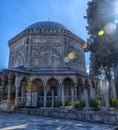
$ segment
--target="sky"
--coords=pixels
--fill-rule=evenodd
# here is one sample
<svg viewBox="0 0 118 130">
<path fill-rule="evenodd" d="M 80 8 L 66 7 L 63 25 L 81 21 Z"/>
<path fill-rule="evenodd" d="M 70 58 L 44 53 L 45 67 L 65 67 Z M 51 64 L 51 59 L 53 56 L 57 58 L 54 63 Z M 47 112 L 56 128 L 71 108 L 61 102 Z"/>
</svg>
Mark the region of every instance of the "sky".
<svg viewBox="0 0 118 130">
<path fill-rule="evenodd" d="M 7 68 L 8 66 L 9 53 L 8 40 L 9 40 L 16 35 L 22 31 L 27 27 L 32 24 L 36 22 L 49 20 L 54 21 L 61 23 L 67 27 L 74 33 L 86 41 L 88 37 L 88 35 L 85 27 L 87 26 L 87 22 L 86 21 L 83 17 L 86 15 L 87 3 L 90 0 L 1 0 L 0 3 L 0 50 L 0 68 Z M 88 67 L 89 63 L 89 56 L 90 55 L 86 54 L 86 64 Z"/>
</svg>

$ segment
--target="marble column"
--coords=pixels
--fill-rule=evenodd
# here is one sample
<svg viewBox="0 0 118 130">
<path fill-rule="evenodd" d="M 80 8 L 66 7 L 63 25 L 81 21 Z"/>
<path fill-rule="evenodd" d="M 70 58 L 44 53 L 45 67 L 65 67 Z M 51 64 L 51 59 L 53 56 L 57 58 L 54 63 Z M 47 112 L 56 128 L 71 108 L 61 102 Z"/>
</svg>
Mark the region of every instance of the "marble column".
<svg viewBox="0 0 118 130">
<path fill-rule="evenodd" d="M 15 81 L 15 106 L 18 106 L 18 95 L 19 89 L 21 82 L 21 78 L 16 76 Z"/>
<path fill-rule="evenodd" d="M 18 92 L 19 88 L 16 87 L 15 90 L 15 106 L 19 105 L 18 104 Z"/>
<path fill-rule="evenodd" d="M 65 106 L 65 96 L 64 89 L 64 85 L 60 86 L 62 87 L 62 106 Z"/>
<path fill-rule="evenodd" d="M 57 93 L 58 99 L 61 100 L 61 90 L 60 86 L 58 86 Z"/>
<path fill-rule="evenodd" d="M 66 89 L 65 93 L 66 99 L 67 102 L 69 94 L 69 93 L 68 89 L 69 90 L 68 88 L 70 87 L 66 87 L 65 91 Z"/>
<path fill-rule="evenodd" d="M 74 87 L 71 87 L 71 97 L 72 105 L 72 109 L 74 109 Z"/>
<path fill-rule="evenodd" d="M 86 107 L 89 107 L 89 102 L 87 89 L 85 87 L 83 91 L 84 97 L 84 99 Z"/>
<path fill-rule="evenodd" d="M 74 84 L 75 92 L 75 101 L 79 100 L 77 98 L 77 84 Z"/>
<path fill-rule="evenodd" d="M 45 85 L 44 87 L 44 105 L 43 103 L 44 108 L 46 108 L 47 96 L 47 89 Z"/>
<path fill-rule="evenodd" d="M 12 80 L 8 80 L 8 93 L 7 102 L 10 103 L 11 95 L 11 86 Z"/>
<path fill-rule="evenodd" d="M 54 89 L 51 89 L 52 99 L 52 109 L 54 106 Z"/>
</svg>

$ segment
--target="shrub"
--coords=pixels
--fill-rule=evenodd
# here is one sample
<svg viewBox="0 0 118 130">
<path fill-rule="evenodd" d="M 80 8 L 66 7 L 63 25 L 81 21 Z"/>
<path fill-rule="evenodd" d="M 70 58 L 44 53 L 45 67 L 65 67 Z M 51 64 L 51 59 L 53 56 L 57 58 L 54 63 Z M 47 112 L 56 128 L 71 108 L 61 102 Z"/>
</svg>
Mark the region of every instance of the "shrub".
<svg viewBox="0 0 118 130">
<path fill-rule="evenodd" d="M 77 101 L 74 103 L 74 107 L 79 109 L 83 109 L 85 106 L 85 102 L 81 101 Z"/>
<path fill-rule="evenodd" d="M 101 101 L 99 100 L 90 99 L 89 102 L 90 107 L 100 108 L 101 104 Z"/>
<path fill-rule="evenodd" d="M 46 105 L 47 107 L 51 107 L 52 105 L 51 101 L 48 101 Z"/>
<path fill-rule="evenodd" d="M 118 99 L 116 99 L 112 98 L 111 100 L 110 98 L 110 105 L 111 107 L 115 107 L 118 108 Z"/>
<path fill-rule="evenodd" d="M 67 106 L 71 106 L 72 104 L 71 100 L 69 100 L 65 102 L 66 107 Z"/>
<path fill-rule="evenodd" d="M 54 107 L 57 107 L 62 106 L 62 103 L 59 101 L 55 101 L 54 103 Z"/>
</svg>

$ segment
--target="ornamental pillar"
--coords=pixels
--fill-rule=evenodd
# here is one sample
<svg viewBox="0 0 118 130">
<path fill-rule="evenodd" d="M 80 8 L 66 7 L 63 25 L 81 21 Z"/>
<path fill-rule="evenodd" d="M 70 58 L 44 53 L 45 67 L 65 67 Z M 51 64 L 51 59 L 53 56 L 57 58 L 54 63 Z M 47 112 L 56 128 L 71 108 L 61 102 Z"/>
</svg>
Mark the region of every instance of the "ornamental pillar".
<svg viewBox="0 0 118 130">
<path fill-rule="evenodd" d="M 75 101 L 79 100 L 77 98 L 77 84 L 74 84 L 75 94 Z"/>
<path fill-rule="evenodd" d="M 64 89 L 64 85 L 61 86 L 62 92 L 62 105 L 64 108 L 65 104 L 65 96 Z"/>
<path fill-rule="evenodd" d="M 54 106 L 54 89 L 51 89 L 52 99 L 52 109 Z"/>
<path fill-rule="evenodd" d="M 46 108 L 47 96 L 47 89 L 45 85 L 44 88 L 44 106 L 43 104 L 44 108 Z"/>
<path fill-rule="evenodd" d="M 15 79 L 15 106 L 18 106 L 18 96 L 20 84 L 21 82 L 21 78 L 17 76 Z"/>
<path fill-rule="evenodd" d="M 8 103 L 10 103 L 11 95 L 11 86 L 12 80 L 8 80 L 8 94 L 7 99 Z"/>
<path fill-rule="evenodd" d="M 74 109 L 74 88 L 75 87 L 71 86 L 71 97 L 72 105 L 72 109 Z"/>
</svg>

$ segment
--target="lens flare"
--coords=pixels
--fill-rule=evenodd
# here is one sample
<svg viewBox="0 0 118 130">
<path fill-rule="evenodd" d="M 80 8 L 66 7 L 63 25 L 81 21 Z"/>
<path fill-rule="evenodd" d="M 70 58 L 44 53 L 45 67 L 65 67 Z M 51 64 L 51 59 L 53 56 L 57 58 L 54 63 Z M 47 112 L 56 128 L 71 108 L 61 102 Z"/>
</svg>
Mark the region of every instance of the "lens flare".
<svg viewBox="0 0 118 130">
<path fill-rule="evenodd" d="M 72 60 L 73 59 L 75 58 L 75 53 L 74 52 L 70 52 L 68 55 L 68 58 Z"/>
<path fill-rule="evenodd" d="M 118 19 L 115 19 L 114 22 L 116 24 L 118 24 Z"/>
<path fill-rule="evenodd" d="M 104 29 L 106 34 L 110 34 L 109 35 L 113 33 L 116 29 L 116 25 L 113 23 L 109 23 L 105 25 Z"/>
<path fill-rule="evenodd" d="M 100 30 L 98 33 L 99 37 L 100 36 L 104 35 L 104 30 Z"/>
<path fill-rule="evenodd" d="M 69 61 L 69 58 L 68 57 L 64 57 L 63 61 L 66 63 L 70 62 Z"/>
</svg>

